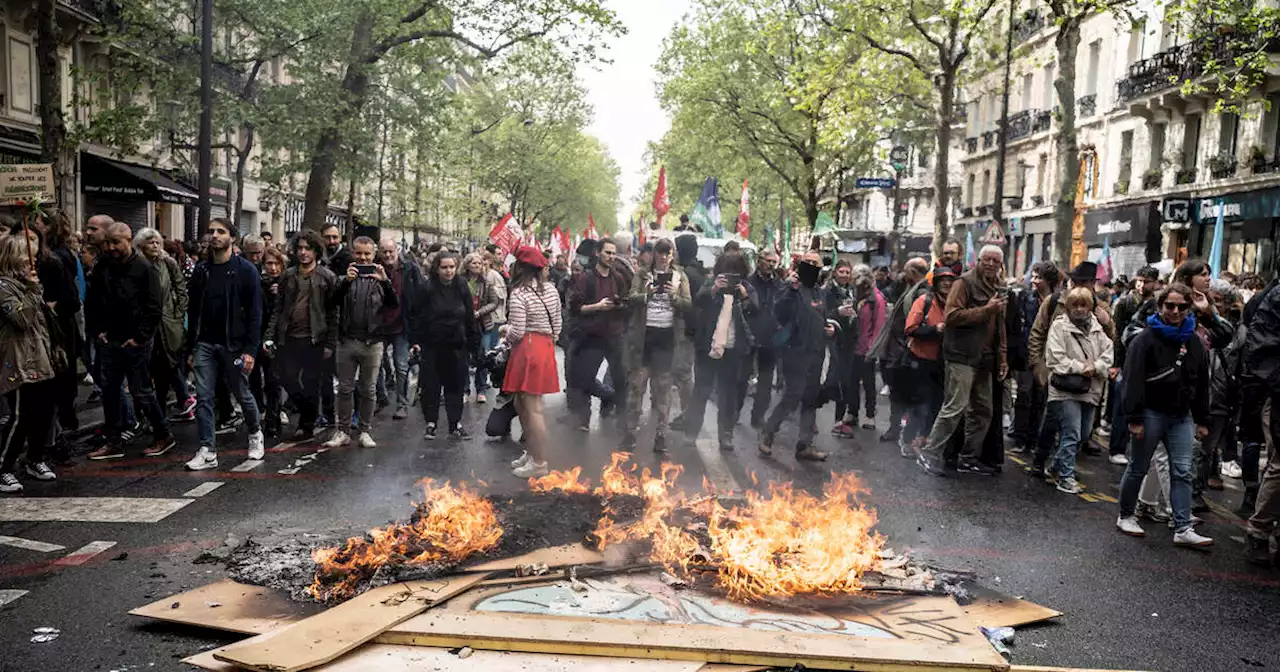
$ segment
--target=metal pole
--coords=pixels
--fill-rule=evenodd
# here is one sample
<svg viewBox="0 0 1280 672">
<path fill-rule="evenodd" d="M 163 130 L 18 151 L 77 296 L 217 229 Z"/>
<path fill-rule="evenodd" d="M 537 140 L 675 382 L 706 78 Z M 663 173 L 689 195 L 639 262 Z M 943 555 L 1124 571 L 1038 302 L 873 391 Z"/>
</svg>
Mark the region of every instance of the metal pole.
<svg viewBox="0 0 1280 672">
<path fill-rule="evenodd" d="M 385 154 L 387 142 L 387 125 L 385 117 L 382 121 L 382 135 L 378 161 L 378 195 L 377 226 L 381 229 L 383 222 L 383 213 L 385 178 Z"/>
<path fill-rule="evenodd" d="M 1003 219 L 1004 185 L 1006 172 L 1005 167 L 1007 153 L 1009 105 L 1011 81 L 1011 73 L 1014 20 L 1014 15 L 1016 7 L 1016 0 L 1010 0 L 1009 5 L 1008 30 L 1006 36 L 1005 54 L 1004 85 L 1002 96 L 1002 108 L 1000 124 L 998 130 L 998 147 L 995 190 L 995 200 L 992 211 L 993 220 L 1000 223 L 1004 228 Z"/>
<path fill-rule="evenodd" d="M 197 155 L 198 173 L 198 217 L 196 234 L 200 235 L 207 230 L 211 219 L 212 139 L 213 109 L 212 84 L 213 50 L 213 0 L 202 0 L 201 35 L 200 95 L 201 107 Z"/>
<path fill-rule="evenodd" d="M 900 205 L 901 201 L 901 190 L 902 172 L 895 167 L 894 174 L 895 178 L 893 190 L 893 208 L 892 229 L 890 239 L 892 247 L 890 251 L 890 263 L 901 260 L 898 259 L 901 246 L 901 221 L 902 217 Z"/>
</svg>

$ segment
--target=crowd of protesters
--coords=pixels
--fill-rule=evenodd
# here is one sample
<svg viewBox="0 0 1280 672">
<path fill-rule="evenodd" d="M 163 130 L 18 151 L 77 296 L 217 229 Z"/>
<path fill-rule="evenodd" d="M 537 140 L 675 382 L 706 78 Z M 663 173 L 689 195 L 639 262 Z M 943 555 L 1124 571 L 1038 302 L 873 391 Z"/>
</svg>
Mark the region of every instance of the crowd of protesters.
<svg viewBox="0 0 1280 672">
<path fill-rule="evenodd" d="M 374 449 L 373 424 L 389 406 L 391 421 L 403 421 L 417 398 L 428 439 L 468 437 L 465 404 L 492 404 L 485 433 L 506 437 L 518 417 L 524 454 L 511 465 L 521 478 L 548 474 L 544 395 L 565 392 L 567 417 L 577 431 L 591 431 L 593 414 L 615 425 L 623 450 L 637 449 L 647 389 L 653 430 L 649 450 L 665 452 L 676 432 L 695 441 L 705 426 L 708 402 L 716 407 L 709 431 L 723 451 L 735 451 L 734 431 L 743 416 L 758 433 L 757 451 L 772 456 L 785 423 L 796 426 L 795 459 L 827 460 L 816 444 L 819 411 L 831 401 L 832 436 L 853 440 L 888 413 L 881 438 L 930 475 L 1001 475 L 1006 449 L 1025 455 L 1033 473 L 1067 494 L 1081 493 L 1077 461 L 1093 454 L 1122 467 L 1117 529 L 1143 537 L 1142 522 L 1168 523 L 1179 546 L 1206 547 L 1214 541 L 1196 531 L 1206 490 L 1223 488 L 1223 478 L 1241 478 L 1250 558 L 1265 563 L 1280 496 L 1280 461 L 1269 447 L 1280 420 L 1270 407 L 1280 396 L 1280 290 L 1253 277 L 1213 276 L 1205 261 L 1185 260 L 1167 277 L 1146 266 L 1131 280 L 1101 281 L 1096 264 L 1084 261 L 1067 272 L 1046 261 L 1032 265 L 1023 283 L 1007 277 L 1003 250 L 990 245 L 975 251 L 966 270 L 961 243 L 948 239 L 935 262 L 912 257 L 900 269 L 876 268 L 808 251 L 787 263 L 770 249 L 753 256 L 728 240 L 705 268 L 696 231 L 653 229 L 643 245 L 625 231 L 559 256 L 527 245 L 504 255 L 492 244 L 465 254 L 438 243 L 407 248 L 392 238 L 345 237 L 337 226 L 297 233 L 278 245 L 266 234 L 244 236 L 226 219 L 214 219 L 201 239 L 185 245 L 97 214 L 79 232 L 62 216 L 0 228 L 1 493 L 21 493 L 18 464 L 31 480 L 55 481 L 54 465 L 70 463 L 80 371 L 103 406 L 104 423 L 91 440 L 90 460 L 123 459 L 136 437 L 148 434 L 143 457 L 160 457 L 176 447 L 173 423 L 195 422 L 198 436 L 187 469 L 217 469 L 219 437 L 243 433 L 249 459 L 264 459 L 267 437 Z"/>
</svg>

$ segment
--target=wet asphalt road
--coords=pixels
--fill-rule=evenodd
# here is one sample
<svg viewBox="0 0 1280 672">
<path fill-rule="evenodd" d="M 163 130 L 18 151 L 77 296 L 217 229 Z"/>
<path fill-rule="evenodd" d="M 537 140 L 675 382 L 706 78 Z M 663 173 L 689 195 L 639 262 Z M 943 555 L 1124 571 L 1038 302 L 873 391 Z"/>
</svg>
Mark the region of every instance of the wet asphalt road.
<svg viewBox="0 0 1280 672">
<path fill-rule="evenodd" d="M 974 571 L 985 585 L 1065 612 L 1057 622 L 1018 630 L 1014 663 L 1138 670 L 1263 670 L 1280 668 L 1280 571 L 1253 568 L 1244 562 L 1240 520 L 1212 513 L 1200 529 L 1219 543 L 1208 553 L 1173 548 L 1170 530 L 1148 523 L 1146 539 L 1124 537 L 1114 530 L 1115 504 L 1062 494 L 1008 462 L 1002 477 L 930 478 L 867 429 L 850 441 L 819 435 L 819 446 L 833 455 L 826 464 L 796 463 L 790 455 L 795 428 L 785 425 L 770 459 L 755 453 L 755 432 L 744 424 L 737 427 L 737 452 L 723 455 L 705 430 L 701 442 L 672 441 L 668 459 L 685 466 L 680 485 L 696 489 L 704 475 L 721 488 L 789 480 L 817 492 L 831 471 L 857 471 L 866 484 L 890 548 L 911 551 L 943 567 Z M 0 591 L 29 591 L 0 608 L 0 670 L 189 670 L 178 659 L 236 639 L 201 630 L 154 623 L 126 614 L 131 608 L 223 578 L 221 565 L 192 563 L 201 552 L 231 537 L 353 533 L 406 516 L 417 479 L 485 480 L 493 492 L 514 492 L 525 486 L 504 466 L 520 452 L 516 445 L 483 439 L 423 441 L 421 416 L 416 410 L 407 421 L 392 421 L 387 411 L 374 422 L 378 449 L 343 448 L 324 453 L 291 474 L 281 474 L 315 446 L 277 445 L 257 469 L 232 471 L 245 460 L 244 432 L 221 438 L 220 470 L 193 474 L 181 467 L 195 447 L 195 425 L 178 426 L 181 448 L 156 460 L 140 458 L 140 441 L 126 460 L 62 468 L 57 484 L 28 484 L 27 497 L 180 498 L 204 482 L 223 484 L 155 523 L 0 521 L 0 535 L 60 545 L 66 550 L 47 552 L 0 545 Z M 610 429 L 577 434 L 563 418 L 563 396 L 555 395 L 547 403 L 553 440 L 552 467 L 584 464 L 586 474 L 599 475 L 618 439 Z M 1080 478 L 1090 494 L 1115 497 L 1121 470 L 1096 457 L 1082 458 Z M 115 544 L 79 567 L 57 564 L 59 558 L 97 540 Z M 468 404 L 467 423 L 478 435 L 490 407 Z M 59 627 L 62 635 L 51 643 L 30 643 L 33 627 Z M 1221 512 L 1238 505 L 1239 491 L 1210 493 Z M 641 432 L 638 460 L 656 465 L 646 432 Z M 830 406 L 819 413 L 819 426 L 831 426 Z"/>
</svg>

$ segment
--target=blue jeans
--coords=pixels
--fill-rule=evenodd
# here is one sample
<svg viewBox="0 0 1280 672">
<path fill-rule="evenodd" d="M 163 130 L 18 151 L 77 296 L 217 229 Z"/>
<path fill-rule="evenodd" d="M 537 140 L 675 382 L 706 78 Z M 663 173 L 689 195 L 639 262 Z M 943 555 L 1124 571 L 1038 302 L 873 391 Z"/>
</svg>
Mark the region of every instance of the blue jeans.
<svg viewBox="0 0 1280 672">
<path fill-rule="evenodd" d="M 118 443 L 124 426 L 121 422 L 127 419 L 127 408 L 123 392 L 126 381 L 135 407 L 142 412 L 151 425 L 153 435 L 157 438 L 166 438 L 170 436 L 169 426 L 153 390 L 149 372 L 150 354 L 150 345 L 127 347 L 117 344 L 105 344 L 98 342 L 97 347 L 97 356 L 102 378 L 101 384 L 106 432 L 109 442 Z"/>
<path fill-rule="evenodd" d="M 1121 455 L 1125 453 L 1130 438 L 1127 420 L 1125 416 L 1122 395 L 1123 385 L 1118 381 L 1112 381 L 1109 397 L 1112 401 L 1111 424 L 1109 442 L 1109 455 Z"/>
<path fill-rule="evenodd" d="M 1170 476 L 1170 504 L 1173 511 L 1174 530 L 1180 532 L 1191 526 L 1192 466 L 1193 440 L 1195 425 L 1190 415 L 1176 417 L 1150 410 L 1143 410 L 1144 435 L 1141 441 L 1134 441 L 1130 460 L 1121 481 L 1120 504 L 1120 516 L 1127 517 L 1134 515 L 1140 489 L 1157 445 L 1163 441 L 1169 456 Z"/>
<path fill-rule="evenodd" d="M 410 345 L 406 333 L 387 338 L 385 342 L 382 371 L 379 377 L 379 397 L 391 397 L 390 391 L 394 391 L 394 399 L 397 410 L 405 408 L 409 405 L 409 395 Z M 385 385 L 385 379 L 386 375 L 394 375 L 394 387 Z"/>
<path fill-rule="evenodd" d="M 1056 400 L 1049 403 L 1050 408 L 1054 406 L 1059 428 L 1059 445 L 1051 465 L 1061 478 L 1075 478 L 1076 459 L 1082 439 L 1087 440 L 1090 433 L 1095 407 L 1084 402 L 1073 400 Z"/>
<path fill-rule="evenodd" d="M 217 380 L 220 375 L 229 392 L 238 399 L 250 434 L 260 431 L 260 419 L 258 407 L 251 393 L 247 375 L 233 362 L 242 355 L 230 350 L 227 346 L 200 342 L 195 345 L 193 364 L 197 399 L 196 414 L 200 445 L 215 452 L 214 400 Z"/>
<path fill-rule="evenodd" d="M 476 394 L 485 394 L 490 388 L 489 371 L 483 364 L 483 355 L 496 346 L 498 342 L 498 333 L 496 325 L 495 327 L 482 333 L 480 344 L 480 351 L 482 356 L 476 363 L 474 380 Z"/>
</svg>

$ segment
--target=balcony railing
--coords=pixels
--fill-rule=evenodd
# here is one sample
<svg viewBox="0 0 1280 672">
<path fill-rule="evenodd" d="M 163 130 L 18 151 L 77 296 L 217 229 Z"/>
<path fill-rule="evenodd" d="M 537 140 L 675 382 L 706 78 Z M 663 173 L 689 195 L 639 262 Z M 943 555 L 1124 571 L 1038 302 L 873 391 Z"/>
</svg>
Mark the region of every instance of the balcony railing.
<svg viewBox="0 0 1280 672">
<path fill-rule="evenodd" d="M 1263 157 L 1259 157 L 1254 160 L 1251 165 L 1251 172 L 1256 175 L 1280 171 L 1280 160 L 1273 159 L 1269 161 Z"/>
<path fill-rule="evenodd" d="M 1195 168 L 1185 168 L 1177 171 L 1175 175 L 1175 184 L 1178 185 L 1190 184 L 1196 182 L 1196 174 L 1197 172 Z"/>
<path fill-rule="evenodd" d="M 1035 133 L 1050 130 L 1052 119 L 1052 112 L 1045 110 L 1035 111 L 1035 113 L 1030 132 Z"/>
<path fill-rule="evenodd" d="M 1009 116 L 1006 130 L 1006 136 L 1008 141 L 1014 141 L 1028 136 L 1031 132 L 1031 126 L 1032 112 L 1028 109 Z"/>
<path fill-rule="evenodd" d="M 1096 115 L 1096 110 L 1097 98 L 1096 94 L 1090 94 L 1078 98 L 1076 102 L 1077 108 L 1077 118 L 1083 118 L 1091 117 Z"/>
<path fill-rule="evenodd" d="M 962 217 L 972 217 L 974 213 L 974 209 L 971 207 L 963 207 L 961 210 Z"/>
<path fill-rule="evenodd" d="M 1157 189 L 1161 186 L 1163 179 L 1163 173 L 1158 171 L 1156 172 L 1149 172 L 1144 174 L 1142 180 L 1142 186 L 1143 190 L 1148 190 Z"/>
<path fill-rule="evenodd" d="M 982 134 L 982 145 L 983 149 L 990 149 L 995 145 L 996 135 L 996 131 L 987 131 Z"/>
<path fill-rule="evenodd" d="M 1016 44 L 1020 44 L 1028 40 L 1038 32 L 1044 25 L 1044 18 L 1040 11 L 1036 9 L 1029 9 L 1020 16 L 1015 19 L 1013 27 L 1013 39 Z"/>
<path fill-rule="evenodd" d="M 953 106 L 952 119 L 952 124 L 966 124 L 968 121 L 967 105 L 960 103 L 955 103 Z"/>
<path fill-rule="evenodd" d="M 976 207 L 976 215 L 981 217 L 982 216 L 987 216 L 990 209 L 990 205 L 982 205 Z"/>
<path fill-rule="evenodd" d="M 1034 195 L 1030 197 L 1032 207 L 1040 207 L 1044 205 L 1044 197 L 1041 195 Z"/>
<path fill-rule="evenodd" d="M 970 137 L 965 140 L 966 149 L 968 153 L 974 153 L 978 151 L 978 147 L 979 137 Z"/>
<path fill-rule="evenodd" d="M 1006 200 L 1008 201 L 1008 205 L 1011 210 L 1019 210 L 1023 208 L 1024 201 L 1022 197 L 1010 197 Z"/>
<path fill-rule="evenodd" d="M 78 11 L 96 18 L 101 18 L 103 14 L 102 0 L 58 0 L 58 4 L 60 4 Z"/>
<path fill-rule="evenodd" d="M 1231 34 L 1213 34 L 1188 43 L 1176 46 L 1129 65 L 1128 76 L 1117 83 L 1117 101 L 1126 102 L 1142 96 L 1176 86 L 1187 80 L 1197 78 L 1204 72 L 1205 64 L 1210 59 L 1220 62 L 1230 62 L 1248 46 L 1238 41 L 1233 41 Z M 1270 53 L 1271 45 L 1267 42 L 1264 47 Z"/>
<path fill-rule="evenodd" d="M 1209 164 L 1211 179 L 1223 179 L 1234 176 L 1237 170 L 1237 164 L 1234 155 L 1228 154 L 1221 154 L 1210 159 Z"/>
</svg>

